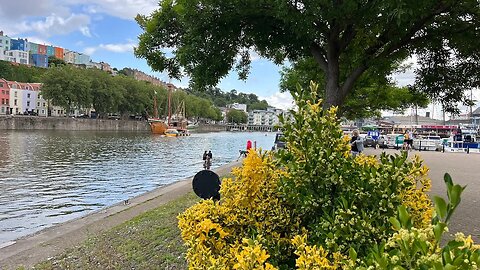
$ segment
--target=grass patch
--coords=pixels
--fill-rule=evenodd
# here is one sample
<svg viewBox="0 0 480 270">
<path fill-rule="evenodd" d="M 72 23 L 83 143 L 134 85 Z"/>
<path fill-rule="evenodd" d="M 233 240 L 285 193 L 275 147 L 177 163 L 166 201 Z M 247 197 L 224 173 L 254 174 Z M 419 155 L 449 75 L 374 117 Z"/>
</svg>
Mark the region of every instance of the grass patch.
<svg viewBox="0 0 480 270">
<path fill-rule="evenodd" d="M 143 214 L 87 240 L 79 246 L 65 251 L 60 255 L 38 264 L 33 268 L 42 270 L 49 269 L 186 269 L 187 265 L 184 255 L 186 249 L 181 239 L 176 216 L 200 200 L 191 192 L 184 196 Z"/>
</svg>

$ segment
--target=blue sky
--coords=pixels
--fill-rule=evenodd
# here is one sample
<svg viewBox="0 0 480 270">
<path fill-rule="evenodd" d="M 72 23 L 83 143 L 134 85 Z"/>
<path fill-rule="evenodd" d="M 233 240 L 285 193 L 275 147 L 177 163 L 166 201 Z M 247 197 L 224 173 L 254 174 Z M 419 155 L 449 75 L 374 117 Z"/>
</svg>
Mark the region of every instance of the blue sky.
<svg viewBox="0 0 480 270">
<path fill-rule="evenodd" d="M 49 44 L 88 54 L 96 62 L 104 61 L 119 69 L 126 67 L 136 68 L 150 74 L 156 76 L 165 81 L 170 81 L 167 75 L 152 71 L 145 60 L 135 58 L 133 54 L 133 48 L 137 43 L 137 37 L 142 31 L 133 19 L 136 14 L 149 14 L 158 7 L 158 0 L 22 0 L 18 1 L 8 0 L 0 0 L 0 29 L 7 35 L 13 38 L 27 38 L 31 41 L 43 44 Z M 224 91 L 235 89 L 240 92 L 257 94 L 260 98 L 265 99 L 272 105 L 281 108 L 291 107 L 291 98 L 289 94 L 279 92 L 280 67 L 275 65 L 269 61 L 253 55 L 251 73 L 247 81 L 238 80 L 238 76 L 233 72 L 217 85 Z M 171 81 L 176 85 L 184 87 L 188 86 L 188 77 L 180 81 Z"/>
</svg>

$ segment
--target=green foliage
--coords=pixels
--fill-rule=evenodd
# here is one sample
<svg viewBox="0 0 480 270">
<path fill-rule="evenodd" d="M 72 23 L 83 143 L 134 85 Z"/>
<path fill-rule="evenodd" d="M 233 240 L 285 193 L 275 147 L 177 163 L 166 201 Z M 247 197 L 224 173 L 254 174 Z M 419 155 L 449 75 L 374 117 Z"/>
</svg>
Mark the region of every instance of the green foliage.
<svg viewBox="0 0 480 270">
<path fill-rule="evenodd" d="M 417 226 L 424 224 L 423 215 L 428 215 L 431 204 L 426 195 L 418 197 L 412 195 L 420 185 L 420 181 L 428 187 L 429 181 L 425 176 L 427 171 L 419 160 L 409 161 L 405 154 L 392 156 L 382 155 L 379 160 L 375 157 L 359 156 L 355 158 L 350 155 L 349 137 L 344 138 L 335 114 L 336 109 L 322 110 L 317 85 L 312 83 L 308 91 L 300 88 L 293 94 L 299 111 L 291 111 L 294 121 L 284 123 L 283 131 L 287 144 L 286 150 L 280 151 L 279 166 L 284 166 L 287 172 L 281 183 L 281 190 L 288 203 L 292 206 L 302 222 L 301 226 L 309 230 L 308 238 L 311 243 L 325 247 L 327 251 L 346 254 L 349 248 L 354 248 L 360 257 L 371 247 L 377 243 L 388 238 L 393 232 L 388 218 L 396 216 L 397 207 L 402 204 L 410 206 L 409 201 L 415 201 L 414 205 L 421 206 L 414 212 L 421 213 L 414 221 Z"/>
<path fill-rule="evenodd" d="M 66 62 L 64 60 L 56 58 L 55 56 L 49 56 L 48 59 L 48 63 L 49 67 L 58 66 L 62 66 L 66 65 Z"/>
<path fill-rule="evenodd" d="M 36 67 L 31 67 L 24 65 L 14 65 L 9 62 L 0 60 L 0 77 L 10 81 L 26 82 L 31 83 L 35 83 L 40 81 L 41 77 L 48 69 Z"/>
<path fill-rule="evenodd" d="M 278 64 L 286 60 L 292 63 L 308 57 L 313 57 L 326 76 L 324 108 L 328 108 L 332 105 L 343 105 L 357 83 L 367 71 L 385 78 L 397 70 L 398 64 L 415 53 L 432 52 L 438 48 L 456 52 L 456 58 L 474 63 L 474 65 L 459 65 L 448 70 L 458 75 L 453 77 L 463 82 L 472 79 L 475 66 L 479 64 L 478 45 L 480 2 L 468 0 L 426 0 L 418 2 L 406 0 L 364 1 L 351 0 L 339 1 L 276 1 L 235 0 L 231 1 L 211 0 L 161 1 L 160 7 L 149 16 L 137 16 L 136 20 L 144 32 L 139 37 L 139 45 L 135 50 L 136 56 L 146 59 L 148 64 L 156 71 L 168 71 L 170 76 L 178 79 L 185 73 L 190 76 L 194 85 L 200 86 L 215 85 L 234 68 L 241 79 L 245 79 L 249 72 L 251 61 L 250 50 Z M 163 52 L 161 48 L 175 48 L 173 54 Z M 449 92 L 449 87 L 439 88 L 443 92 Z M 445 99 L 459 97 L 446 95 Z"/>
<path fill-rule="evenodd" d="M 379 116 L 382 110 L 402 111 L 411 106 L 416 105 L 420 107 L 425 107 L 429 101 L 424 94 L 407 87 L 395 87 L 393 83 L 389 81 L 386 74 L 378 74 L 381 72 L 371 70 L 361 77 L 352 91 L 348 96 L 340 110 L 339 115 L 349 119 L 355 119 L 375 116 Z M 320 88 L 324 88 L 326 83 L 325 74 L 315 62 L 313 58 L 306 58 L 298 61 L 291 66 L 282 70 L 282 75 L 280 85 L 282 91 L 296 92 L 298 84 L 304 89 L 309 87 L 308 82 L 313 81 L 319 84 Z M 320 92 L 318 97 L 323 99 L 326 93 Z"/>
<path fill-rule="evenodd" d="M 228 123 L 242 124 L 247 123 L 248 118 L 246 113 L 242 111 L 232 109 L 227 112 L 226 117 Z"/>
<path fill-rule="evenodd" d="M 455 239 L 448 241 L 442 248 L 441 243 L 443 234 L 447 231 L 448 222 L 461 200 L 461 193 L 466 188 L 454 183 L 448 173 L 444 177 L 447 188 L 448 203 L 442 197 L 434 196 L 436 215 L 429 227 L 422 229 L 417 228 L 412 225 L 411 217 L 404 206 L 399 206 L 397 218 L 391 218 L 391 222 L 396 231 L 387 241 L 375 246 L 370 252 L 359 269 L 366 269 L 370 266 L 375 265 L 382 269 L 434 269 L 438 270 L 449 269 L 477 269 L 480 264 L 480 246 L 474 245 L 470 236 L 466 237 L 461 233 L 456 233 Z"/>
<path fill-rule="evenodd" d="M 153 103 L 154 97 L 157 99 L 158 115 L 165 118 L 168 114 L 167 107 L 167 90 L 161 87 L 154 86 L 150 83 L 141 81 L 137 81 L 130 77 L 120 75 L 113 77 L 109 74 L 103 71 L 96 69 L 80 69 L 67 64 L 66 66 L 57 66 L 49 68 L 42 78 L 43 85 L 42 92 L 45 98 L 52 100 L 53 104 L 64 107 L 68 111 L 75 108 L 80 109 L 90 108 L 92 106 L 100 117 L 104 117 L 109 113 L 120 113 L 127 118 L 130 115 L 154 115 L 153 108 Z M 186 102 L 186 117 L 198 117 L 216 120 L 221 120 L 221 113 L 213 104 L 206 99 L 197 97 L 180 90 L 172 93 L 172 113 L 176 111 L 182 101 Z"/>
<path fill-rule="evenodd" d="M 253 94 L 239 93 L 234 89 L 229 92 L 225 92 L 220 89 L 216 87 L 208 87 L 203 89 L 193 88 L 188 89 L 187 91 L 192 94 L 204 98 L 209 99 L 213 102 L 215 106 L 220 107 L 224 107 L 228 104 L 238 103 L 247 105 L 247 111 L 256 110 L 266 110 L 269 105 L 265 100 L 259 100 L 257 95 Z"/>
</svg>

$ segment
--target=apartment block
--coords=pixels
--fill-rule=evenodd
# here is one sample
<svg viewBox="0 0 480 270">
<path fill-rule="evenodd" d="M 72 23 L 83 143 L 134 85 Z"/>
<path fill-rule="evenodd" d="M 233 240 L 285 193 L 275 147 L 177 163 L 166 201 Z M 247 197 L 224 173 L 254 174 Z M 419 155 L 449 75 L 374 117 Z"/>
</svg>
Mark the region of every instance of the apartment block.
<svg viewBox="0 0 480 270">
<path fill-rule="evenodd" d="M 29 53 L 28 51 L 16 50 L 7 50 L 9 51 L 5 51 L 5 60 L 8 61 L 17 63 L 22 64 L 29 64 Z"/>
</svg>

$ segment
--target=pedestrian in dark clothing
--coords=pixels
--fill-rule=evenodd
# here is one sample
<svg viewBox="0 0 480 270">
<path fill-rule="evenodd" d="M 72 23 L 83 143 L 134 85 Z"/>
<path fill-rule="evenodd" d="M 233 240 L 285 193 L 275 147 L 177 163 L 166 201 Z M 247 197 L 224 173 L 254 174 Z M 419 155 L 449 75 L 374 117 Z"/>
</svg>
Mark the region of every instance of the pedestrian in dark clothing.
<svg viewBox="0 0 480 270">
<path fill-rule="evenodd" d="M 203 160 L 205 161 L 207 158 L 207 154 L 208 156 L 207 151 L 205 151 L 203 155 Z"/>
<path fill-rule="evenodd" d="M 212 152 L 210 151 L 209 150 L 207 155 L 211 160 L 212 158 Z"/>
</svg>

